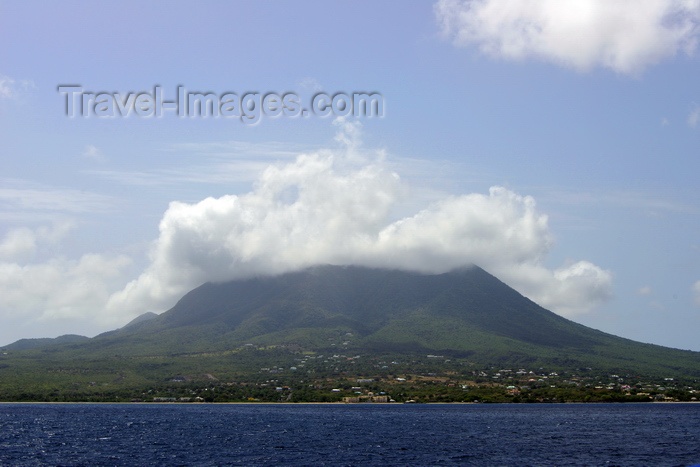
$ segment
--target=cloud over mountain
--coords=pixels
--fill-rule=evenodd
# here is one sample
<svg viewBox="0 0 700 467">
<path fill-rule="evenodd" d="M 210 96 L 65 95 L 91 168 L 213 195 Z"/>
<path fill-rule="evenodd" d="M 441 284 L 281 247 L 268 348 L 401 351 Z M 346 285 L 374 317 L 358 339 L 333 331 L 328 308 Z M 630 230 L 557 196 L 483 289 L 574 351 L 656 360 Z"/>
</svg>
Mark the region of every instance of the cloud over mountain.
<svg viewBox="0 0 700 467">
<path fill-rule="evenodd" d="M 636 73 L 680 51 L 691 54 L 697 46 L 700 21 L 700 3 L 696 0 L 569 0 L 439 0 L 435 6 L 435 13 L 443 35 L 458 46 L 475 46 L 486 55 L 507 60 L 540 59 L 580 70 L 586 70 L 596 67 L 608 68 L 621 73 Z"/>
<path fill-rule="evenodd" d="M 492 187 L 487 194 L 476 193 L 447 197 L 408 216 L 396 218 L 391 211 L 405 198 L 406 188 L 399 176 L 390 170 L 381 152 L 363 150 L 359 138 L 359 124 L 342 123 L 337 139 L 341 147 L 299 155 L 293 162 L 270 166 L 261 175 L 249 193 L 205 199 L 196 203 L 171 202 L 160 223 L 160 234 L 153 246 L 150 265 L 138 278 L 110 297 L 108 310 L 123 310 L 135 315 L 143 311 L 165 309 L 185 292 L 205 281 L 223 281 L 250 276 L 275 274 L 299 269 L 316 264 L 354 265 L 397 268 L 435 273 L 477 263 L 540 304 L 567 315 L 584 312 L 610 296 L 611 274 L 589 262 L 582 261 L 554 270 L 547 269 L 542 263 L 552 243 L 545 215 L 538 213 L 534 199 L 500 187 Z"/>
</svg>

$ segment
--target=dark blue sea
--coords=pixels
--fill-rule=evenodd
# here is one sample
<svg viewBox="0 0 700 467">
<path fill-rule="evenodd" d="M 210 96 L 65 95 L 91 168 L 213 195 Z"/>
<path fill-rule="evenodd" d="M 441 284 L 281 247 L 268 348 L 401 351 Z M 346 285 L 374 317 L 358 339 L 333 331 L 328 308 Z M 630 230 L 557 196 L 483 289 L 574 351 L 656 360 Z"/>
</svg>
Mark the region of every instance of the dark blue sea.
<svg viewBox="0 0 700 467">
<path fill-rule="evenodd" d="M 455 405 L 398 405 L 132 404 L 0 404 L 0 465 L 122 466 L 319 465 L 342 466 L 395 465 L 616 466 L 686 466 L 700 463 L 700 404 L 608 404 L 498 405 L 483 404 Z"/>
</svg>

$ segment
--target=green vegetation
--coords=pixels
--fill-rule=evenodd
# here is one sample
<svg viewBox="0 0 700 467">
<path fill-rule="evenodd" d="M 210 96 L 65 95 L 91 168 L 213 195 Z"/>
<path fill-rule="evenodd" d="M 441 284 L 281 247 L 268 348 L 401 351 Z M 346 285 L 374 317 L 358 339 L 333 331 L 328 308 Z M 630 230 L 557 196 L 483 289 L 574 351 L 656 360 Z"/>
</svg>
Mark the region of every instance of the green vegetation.
<svg viewBox="0 0 700 467">
<path fill-rule="evenodd" d="M 385 395 L 399 402 L 524 402 L 694 400 L 700 375 L 700 354 L 630 341 L 587 328 L 545 310 L 477 267 L 434 276 L 395 271 L 326 266 L 270 278 L 261 278 L 222 284 L 205 284 L 186 295 L 173 309 L 159 316 L 144 316 L 123 328 L 91 339 L 71 335 L 54 340 L 24 340 L 0 350 L 0 401 L 127 401 L 132 400 L 337 402 L 344 397 Z"/>
<path fill-rule="evenodd" d="M 280 347 L 256 347 L 247 345 L 227 352 L 157 357 L 137 357 L 85 358 L 73 353 L 73 358 L 65 358 L 72 350 L 41 350 L 3 354 L 0 363 L 4 377 L 0 383 L 0 401 L 72 401 L 273 402 L 341 402 L 343 398 L 361 395 L 385 395 L 397 402 L 593 402 L 636 402 L 678 400 L 685 401 L 696 400 L 700 391 L 698 379 L 651 378 L 635 374 L 610 374 L 590 368 L 567 370 L 548 368 L 520 368 L 480 367 L 467 359 L 433 355 L 384 354 L 380 355 L 324 354 Z"/>
</svg>

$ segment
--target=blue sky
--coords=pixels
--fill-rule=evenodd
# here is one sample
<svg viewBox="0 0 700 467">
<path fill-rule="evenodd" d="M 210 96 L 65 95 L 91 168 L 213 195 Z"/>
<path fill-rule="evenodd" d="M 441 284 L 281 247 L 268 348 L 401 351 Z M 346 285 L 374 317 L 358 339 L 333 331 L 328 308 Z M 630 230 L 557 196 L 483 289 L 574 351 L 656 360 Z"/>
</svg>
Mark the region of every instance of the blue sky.
<svg viewBox="0 0 700 467">
<path fill-rule="evenodd" d="M 465 2 L 197 2 L 47 3 L 0 1 L 0 141 L 0 345 L 25 337 L 52 337 L 67 333 L 91 335 L 118 327 L 145 311 L 163 312 L 187 291 L 203 282 L 288 271 L 319 263 L 399 267 L 436 273 L 475 262 L 541 305 L 583 324 L 635 340 L 697 351 L 700 325 L 700 160 L 699 36 L 700 4 L 696 1 L 477 1 Z M 65 97 L 56 88 L 72 83 L 95 93 L 149 93 L 158 85 L 170 100 L 180 85 L 193 92 L 296 93 L 306 106 L 315 93 L 377 92 L 384 98 L 383 117 L 264 117 L 255 125 L 224 117 L 130 117 L 65 116 Z"/>
</svg>

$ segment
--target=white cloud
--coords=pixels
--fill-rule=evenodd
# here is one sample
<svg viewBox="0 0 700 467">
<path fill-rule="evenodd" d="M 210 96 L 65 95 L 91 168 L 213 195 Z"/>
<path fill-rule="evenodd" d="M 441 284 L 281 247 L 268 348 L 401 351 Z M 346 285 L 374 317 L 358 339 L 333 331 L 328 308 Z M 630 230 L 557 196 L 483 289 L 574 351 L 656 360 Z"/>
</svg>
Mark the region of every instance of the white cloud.
<svg viewBox="0 0 700 467">
<path fill-rule="evenodd" d="M 517 290 L 537 303 L 562 315 L 570 317 L 588 312 L 591 308 L 608 300 L 612 294 L 612 274 L 587 261 L 580 261 L 551 271 L 537 261 L 527 261 L 520 264 L 503 264 L 490 271 Z"/>
<path fill-rule="evenodd" d="M 133 260 L 124 254 L 87 254 L 75 259 L 60 257 L 38 260 L 50 256 L 75 225 L 66 221 L 34 228 L 20 227 L 7 231 L 0 239 L 0 320 L 15 327 L 0 330 L 0 341 L 9 342 L 28 335 L 15 335 L 18 327 L 31 325 L 33 336 L 73 332 L 89 334 L 114 328 L 145 311 L 164 311 L 189 290 L 206 281 L 220 281 L 296 270 L 315 264 L 347 264 L 397 268 L 437 273 L 472 264 L 480 265 L 533 300 L 566 316 L 584 312 L 610 297 L 612 279 L 610 273 L 584 260 L 551 270 L 543 265 L 552 243 L 546 214 L 538 213 L 535 200 L 502 187 L 493 187 L 487 192 L 435 198 L 428 206 L 410 198 L 413 192 L 392 169 L 383 152 L 363 150 L 357 124 L 341 123 L 336 147 L 299 154 L 295 159 L 285 158 L 262 171 L 248 193 L 205 199 L 196 203 L 172 202 L 160 221 L 160 237 L 153 243 L 149 266 L 133 281 Z M 100 210 L 109 200 L 74 192 L 15 182 L 0 190 L 0 200 L 17 208 L 56 210 L 62 213 Z"/>
<path fill-rule="evenodd" d="M 14 97 L 14 89 L 13 91 L 14 80 L 11 79 L 5 76 L 0 76 L 0 99 L 6 99 Z"/>
<path fill-rule="evenodd" d="M 52 227 L 42 226 L 33 230 L 26 227 L 21 227 L 9 230 L 0 243 L 0 260 L 24 260 L 30 258 L 36 251 L 39 244 L 42 243 L 54 244 L 61 240 L 74 226 L 73 222 L 66 221 L 55 223 Z"/>
<path fill-rule="evenodd" d="M 99 162 L 103 162 L 107 160 L 106 156 L 103 153 L 100 149 L 93 145 L 87 145 L 83 151 L 82 156 L 88 159 Z"/>
<path fill-rule="evenodd" d="M 698 280 L 692 287 L 694 295 L 694 300 L 696 305 L 700 306 L 700 280 Z"/>
<path fill-rule="evenodd" d="M 15 228 L 17 229 L 10 230 L 0 244 L 0 259 L 9 259 L 22 258 L 33 254 L 36 249 L 36 241 L 34 233 L 31 229 L 25 228 Z"/>
<path fill-rule="evenodd" d="M 34 87 L 34 82 L 27 80 L 19 80 L 19 81 L 4 75 L 0 75 L 0 100 L 5 99 L 16 99 L 23 92 Z"/>
<path fill-rule="evenodd" d="M 295 161 L 267 167 L 249 193 L 206 199 L 194 204 L 172 202 L 161 220 L 159 237 L 153 245 L 150 265 L 138 278 L 110 297 L 108 310 L 127 310 L 133 315 L 170 306 L 185 292 L 205 281 L 223 281 L 251 276 L 281 273 L 316 264 L 349 264 L 400 268 L 437 273 L 473 263 L 482 266 L 540 304 L 566 315 L 584 312 L 610 296 L 611 274 L 584 260 L 555 270 L 548 270 L 542 263 L 552 243 L 546 216 L 537 212 L 534 199 L 495 186 L 487 193 L 447 197 L 411 215 L 396 219 L 391 217 L 393 208 L 405 198 L 407 190 L 396 173 L 389 170 L 383 154 L 363 151 L 359 142 L 357 125 L 343 123 L 337 139 L 343 148 L 336 150 L 323 150 L 299 155 Z"/>
<path fill-rule="evenodd" d="M 652 288 L 649 286 L 642 286 L 644 287 L 640 287 L 637 292 L 639 295 L 646 296 L 651 295 L 652 291 Z"/>
<path fill-rule="evenodd" d="M 123 324 L 123 313 L 108 314 L 103 311 L 109 295 L 126 283 L 126 269 L 131 263 L 131 259 L 123 255 L 107 255 L 87 254 L 75 260 L 58 257 L 46 261 L 34 263 L 28 262 L 37 250 L 59 243 L 74 226 L 67 221 L 50 227 L 44 226 L 34 229 L 23 227 L 9 231 L 0 244 L 0 322 L 12 323 L 18 326 L 31 324 L 33 336 L 16 334 L 16 329 L 5 325 L 0 331 L 0 342 L 4 344 L 23 337 L 42 337 L 66 333 L 97 331 Z"/>
<path fill-rule="evenodd" d="M 103 323 L 111 321 L 110 316 L 100 312 L 104 308 L 108 295 L 125 281 L 122 275 L 124 268 L 131 263 L 130 259 L 122 255 L 111 257 L 87 253 L 77 260 L 55 258 L 43 263 L 33 264 L 21 264 L 14 262 L 0 262 L 0 307 L 3 311 L 3 319 L 20 313 L 25 320 L 37 320 L 58 321 L 68 318 L 76 318 Z"/>
<path fill-rule="evenodd" d="M 622 73 L 635 73 L 681 51 L 691 55 L 697 46 L 700 17 L 700 1 L 696 0 L 507 0 L 438 0 L 434 9 L 442 34 L 458 46 L 476 46 L 486 55 L 509 60 L 540 59 L 580 70 L 603 67 Z"/>
</svg>

